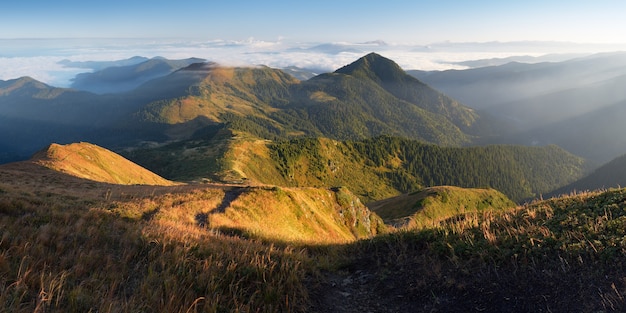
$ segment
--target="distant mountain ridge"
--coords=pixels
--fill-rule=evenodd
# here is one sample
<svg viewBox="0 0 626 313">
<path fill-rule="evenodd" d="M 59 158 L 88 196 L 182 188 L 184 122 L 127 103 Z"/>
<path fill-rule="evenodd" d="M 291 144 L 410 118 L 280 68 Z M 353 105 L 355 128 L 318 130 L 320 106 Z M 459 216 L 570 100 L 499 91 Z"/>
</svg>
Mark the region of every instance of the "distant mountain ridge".
<svg viewBox="0 0 626 313">
<path fill-rule="evenodd" d="M 407 137 L 440 144 L 457 145 L 470 143 L 481 121 L 476 113 L 409 76 L 394 62 L 376 54 L 370 54 L 340 71 L 318 75 L 310 80 L 300 81 L 282 71 L 262 66 L 231 68 L 212 63 L 194 63 L 198 59 L 188 59 L 180 61 L 150 60 L 130 66 L 109 68 L 98 73 L 139 71 L 140 76 L 160 65 L 173 69 L 170 63 L 189 64 L 167 75 L 152 79 L 127 92 L 101 95 L 69 89 L 57 88 L 26 78 L 0 83 L 0 116 L 9 119 L 8 128 L 25 127 L 36 121 L 48 123 L 48 132 L 55 135 L 52 141 L 67 142 L 86 140 L 110 146 L 108 138 L 99 138 L 103 133 L 115 133 L 118 141 L 184 139 L 205 127 L 220 124 L 268 139 L 298 136 L 322 136 L 338 139 L 361 139 L 385 134 Z M 79 138 L 86 130 L 78 132 L 54 131 L 58 127 L 64 128 L 71 125 L 89 128 L 89 137 Z M 31 129 L 39 129 L 41 124 L 32 124 Z"/>
<path fill-rule="evenodd" d="M 612 160 L 596 169 L 588 175 L 549 194 L 551 196 L 559 196 L 563 194 L 568 194 L 574 192 L 581 192 L 614 188 L 620 188 L 626 186 L 626 154 Z"/>
<path fill-rule="evenodd" d="M 479 142 L 487 144 L 508 143 L 528 145 L 537 144 L 541 145 L 556 144 L 575 154 L 588 158 L 597 163 L 604 163 L 626 152 L 626 143 L 620 134 L 626 132 L 626 125 L 615 118 L 623 113 L 626 100 L 626 52 L 596 54 L 561 62 L 548 62 L 529 64 L 514 62 L 502 65 L 463 70 L 454 70 L 435 72 L 410 71 L 409 73 L 467 105 L 476 109 L 482 114 L 495 116 L 509 127 L 501 128 L 500 138 L 482 138 Z"/>
<path fill-rule="evenodd" d="M 191 58 L 179 60 L 170 60 L 159 57 L 155 57 L 138 63 L 134 63 L 108 67 L 96 71 L 92 73 L 82 73 L 77 75 L 72 81 L 71 88 L 87 91 L 99 94 L 124 92 L 132 90 L 144 83 L 150 80 L 167 75 L 181 68 L 197 63 L 205 62 L 206 60 L 198 58 Z"/>
</svg>

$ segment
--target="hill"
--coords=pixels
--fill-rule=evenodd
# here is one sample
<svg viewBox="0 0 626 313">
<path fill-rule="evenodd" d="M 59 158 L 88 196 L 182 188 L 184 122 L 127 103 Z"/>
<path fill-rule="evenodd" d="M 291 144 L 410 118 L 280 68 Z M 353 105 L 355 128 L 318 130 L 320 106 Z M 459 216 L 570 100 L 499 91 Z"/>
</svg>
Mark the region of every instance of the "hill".
<svg viewBox="0 0 626 313">
<path fill-rule="evenodd" d="M 238 187 L 218 185 L 152 186 L 114 185 L 85 180 L 27 162 L 0 165 L 0 306 L 2 311 L 19 312 L 46 311 L 104 311 L 113 307 L 123 311 L 223 311 L 236 310 L 331 312 L 417 312 L 430 311 L 466 312 L 468 308 L 487 312 L 572 311 L 624 311 L 626 284 L 621 277 L 626 270 L 623 224 L 626 212 L 623 208 L 626 189 L 580 194 L 533 203 L 510 209 L 463 212 L 418 229 L 385 232 L 376 215 L 370 212 L 346 189 L 262 187 Z M 467 196 L 454 188 L 434 188 L 440 195 L 426 198 L 433 200 L 445 194 Z"/>
<path fill-rule="evenodd" d="M 381 312 L 430 312 L 435 311 L 456 312 L 479 311 L 490 312 L 518 312 L 623 311 L 626 305 L 623 295 L 626 290 L 626 284 L 621 278 L 626 267 L 626 255 L 623 242 L 624 228 L 620 226 L 626 218 L 622 203 L 626 196 L 626 189 L 587 193 L 538 202 L 500 212 L 471 213 L 458 215 L 427 229 L 397 232 L 345 247 L 339 255 L 344 257 L 340 269 L 326 275 L 320 286 L 312 291 L 312 312 L 356 312 L 373 308 Z M 343 294 L 349 294 L 351 301 L 341 301 Z"/>
<path fill-rule="evenodd" d="M 379 215 L 386 223 L 403 228 L 424 228 L 432 226 L 457 215 L 472 212 L 501 211 L 517 206 L 503 194 L 493 189 L 476 189 L 447 186 L 437 186 L 390 198 L 368 203 L 368 208 Z"/>
<path fill-rule="evenodd" d="M 211 137 L 153 148 L 139 149 L 126 153 L 126 157 L 170 179 L 183 180 L 200 180 L 204 179 L 249 184 L 266 184 L 284 186 L 345 186 L 359 196 L 363 202 L 369 202 L 419 190 L 431 186 L 450 185 L 469 188 L 482 188 L 489 187 L 499 190 L 515 201 L 536 197 L 579 179 L 588 170 L 585 161 L 555 146 L 538 147 L 504 146 L 469 147 L 463 148 L 443 147 L 412 140 L 385 136 L 355 141 L 339 141 L 323 138 L 303 138 L 271 142 L 247 135 L 238 133 L 235 137 L 215 135 Z M 194 172 L 193 164 L 200 165 Z M 217 138 L 213 142 L 208 138 Z"/>
<path fill-rule="evenodd" d="M 105 149 L 89 143 L 83 142 L 65 145 L 51 144 L 48 148 L 41 151 L 34 155 L 31 162 L 41 165 L 53 170 L 77 177 L 95 181 L 116 184 L 133 185 L 137 184 L 148 185 L 158 185 L 169 186 L 177 184 L 165 179 L 141 167 L 117 154 Z"/>
</svg>

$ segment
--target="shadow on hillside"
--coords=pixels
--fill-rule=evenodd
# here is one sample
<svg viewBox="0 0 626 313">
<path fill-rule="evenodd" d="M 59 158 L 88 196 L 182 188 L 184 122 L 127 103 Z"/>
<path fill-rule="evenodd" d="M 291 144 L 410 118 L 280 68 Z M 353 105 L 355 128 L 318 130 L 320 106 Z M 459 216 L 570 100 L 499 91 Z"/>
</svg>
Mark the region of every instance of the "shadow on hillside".
<svg viewBox="0 0 626 313">
<path fill-rule="evenodd" d="M 235 188 L 231 190 L 226 191 L 220 205 L 213 210 L 196 214 L 195 218 L 196 222 L 199 227 L 208 227 L 208 219 L 209 215 L 214 214 L 224 213 L 226 209 L 230 206 L 232 202 L 236 200 L 244 191 L 248 189 L 247 187 L 238 187 L 240 188 Z"/>
</svg>

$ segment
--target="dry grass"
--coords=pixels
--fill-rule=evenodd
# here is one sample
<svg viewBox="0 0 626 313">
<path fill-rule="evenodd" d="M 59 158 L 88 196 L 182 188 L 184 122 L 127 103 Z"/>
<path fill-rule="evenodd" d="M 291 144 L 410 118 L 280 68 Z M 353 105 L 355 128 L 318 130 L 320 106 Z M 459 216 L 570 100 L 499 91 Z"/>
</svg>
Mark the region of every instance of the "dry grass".
<svg viewBox="0 0 626 313">
<path fill-rule="evenodd" d="M 47 150 L 39 152 L 36 156 L 34 162 L 54 170 L 59 171 L 74 176 L 95 181 L 117 184 L 132 185 L 136 184 L 169 186 L 177 184 L 157 175 L 110 151 L 92 144 L 82 142 L 65 145 L 51 144 Z"/>
<path fill-rule="evenodd" d="M 390 231 L 347 189 L 248 187 L 219 185 L 127 186 L 98 183 L 59 173 L 33 163 L 27 162 L 0 166 L 0 311 L 13 312 L 267 312 L 308 311 L 313 303 L 340 303 L 344 313 L 360 310 L 465 312 L 469 310 L 497 312 L 560 311 L 624 311 L 626 289 L 626 190 L 574 194 L 505 210 L 486 210 L 460 213 L 432 222 L 430 227 L 378 235 Z M 351 285 L 349 301 L 338 291 Z M 338 307 L 313 307 L 314 311 L 330 312 Z M 337 282 L 333 285 L 324 281 L 326 272 Z M 450 196 L 447 203 L 457 203 Z"/>
<path fill-rule="evenodd" d="M 0 300 L 0 311 L 23 312 L 213 312 L 233 311 L 248 312 L 305 311 L 308 304 L 307 277 L 315 276 L 320 264 L 329 264 L 333 261 L 325 258 L 313 259 L 312 251 L 326 255 L 327 248 L 306 249 L 303 243 L 316 244 L 344 243 L 371 236 L 385 229 L 382 221 L 373 215 L 348 190 L 340 189 L 242 187 L 218 185 L 152 186 L 125 186 L 100 183 L 62 174 L 32 163 L 21 163 L 0 167 Z"/>
<path fill-rule="evenodd" d="M 100 190 L 82 198 L 65 193 L 36 193 L 37 184 L 10 186 L 3 182 L 0 186 L 1 194 L 0 211 L 0 311 L 21 312 L 180 312 L 259 311 L 266 312 L 303 310 L 307 300 L 307 293 L 303 285 L 304 276 L 311 262 L 305 250 L 293 246 L 265 243 L 236 236 L 229 236 L 197 224 L 193 214 L 217 206 L 228 188 L 179 189 L 171 186 L 169 191 L 154 192 L 144 188 L 144 192 L 128 193 L 126 197 L 101 195 L 110 185 L 97 185 L 94 189 Z M 74 179 L 57 175 L 59 180 Z M 40 185 L 50 185 L 50 179 Z"/>
<path fill-rule="evenodd" d="M 368 203 L 368 207 L 379 215 L 388 223 L 404 229 L 417 229 L 430 228 L 449 218 L 460 214 L 489 211 L 502 211 L 516 206 L 513 202 L 497 190 L 492 189 L 462 188 L 450 186 L 439 186 L 427 188 L 421 191 L 390 198 L 374 202 Z"/>
<path fill-rule="evenodd" d="M 339 255 L 353 272 L 366 273 L 374 278 L 367 281 L 376 292 L 361 300 L 371 306 L 381 303 L 399 310 L 427 312 L 623 312 L 626 307 L 626 239 L 626 189 L 581 193 L 533 203 L 503 211 L 489 211 L 460 214 L 443 221 L 431 228 L 398 232 L 349 246 Z M 325 286 L 332 292 L 338 290 Z"/>
</svg>

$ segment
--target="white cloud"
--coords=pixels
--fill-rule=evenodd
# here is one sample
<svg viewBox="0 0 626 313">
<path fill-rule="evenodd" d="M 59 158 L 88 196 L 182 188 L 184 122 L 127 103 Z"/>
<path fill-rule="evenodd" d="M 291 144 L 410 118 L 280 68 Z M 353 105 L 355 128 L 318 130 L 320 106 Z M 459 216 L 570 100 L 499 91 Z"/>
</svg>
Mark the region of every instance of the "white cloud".
<svg viewBox="0 0 626 313">
<path fill-rule="evenodd" d="M 376 52 L 395 61 L 404 69 L 438 70 L 464 67 L 454 63 L 469 60 L 506 57 L 514 55 L 530 55 L 535 56 L 548 53 L 560 53 L 586 50 L 593 52 L 610 48 L 595 46 L 591 48 L 578 45 L 549 44 L 533 42 L 519 43 L 442 43 L 424 46 L 393 44 L 381 44 L 381 42 L 357 43 L 309 43 L 287 42 L 282 38 L 272 41 L 266 41 L 251 38 L 241 41 L 217 40 L 197 42 L 141 40 L 108 40 L 89 42 L 78 42 L 74 39 L 69 45 L 59 41 L 48 47 L 35 44 L 24 47 L 14 47 L 10 49 L 12 56 L 0 57 L 0 79 L 5 80 L 28 76 L 55 86 L 65 87 L 70 85 L 70 78 L 86 69 L 65 68 L 58 62 L 65 59 L 73 61 L 94 61 L 117 60 L 138 56 L 151 57 L 160 56 L 172 59 L 198 57 L 226 65 L 239 66 L 261 64 L 277 68 L 293 66 L 331 71 L 345 65 L 370 52 Z M 12 44 L 9 39 L 2 44 Z M 50 44 L 49 40 L 41 44 Z"/>
</svg>

